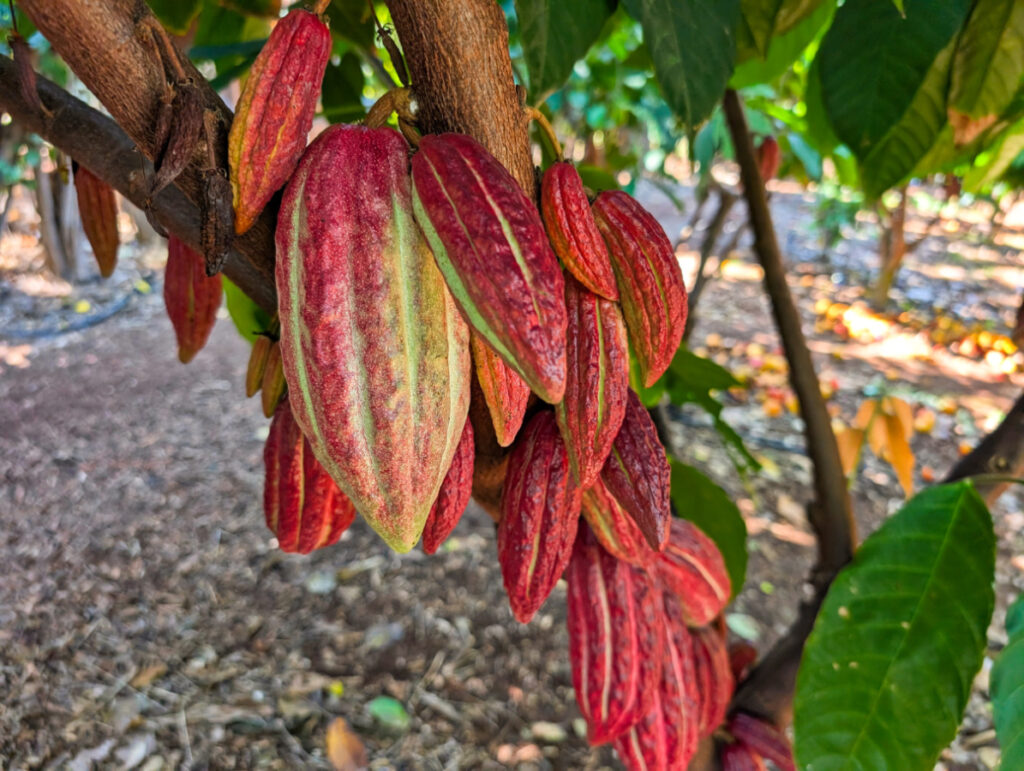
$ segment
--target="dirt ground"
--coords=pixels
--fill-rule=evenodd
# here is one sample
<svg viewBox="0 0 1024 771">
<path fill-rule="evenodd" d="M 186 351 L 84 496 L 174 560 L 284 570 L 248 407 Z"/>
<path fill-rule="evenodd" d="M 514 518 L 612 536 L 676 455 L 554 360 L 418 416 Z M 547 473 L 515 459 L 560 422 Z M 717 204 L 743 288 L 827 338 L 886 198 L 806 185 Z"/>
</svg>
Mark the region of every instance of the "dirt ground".
<svg viewBox="0 0 1024 771">
<path fill-rule="evenodd" d="M 442 553 L 395 555 L 360 521 L 335 546 L 305 557 L 280 554 L 262 521 L 262 445 L 268 423 L 242 391 L 248 344 L 221 318 L 206 349 L 188 366 L 179 365 L 160 295 L 160 251 L 129 246 L 114 278 L 65 290 L 39 275 L 37 258 L 24 256 L 27 242 L 8 235 L 0 246 L 0 702 L 0 766 L 6 769 L 326 768 L 323 736 L 332 717 L 343 716 L 366 743 L 374 769 L 591 769 L 620 767 L 609 748 L 588 748 L 572 692 L 566 650 L 564 582 L 529 626 L 514 622 L 504 597 L 490 518 L 472 506 Z M 1021 373 L 1002 375 L 987 362 L 938 346 L 923 356 L 907 355 L 921 335 L 897 323 L 881 340 L 846 340 L 821 325 L 816 302 L 856 301 L 875 266 L 873 225 L 863 222 L 825 262 L 807 225 L 813 204 L 781 186 L 772 201 L 813 353 L 837 416 L 850 422 L 866 392 L 880 386 L 935 413 L 935 428 L 913 437 L 917 486 L 943 474 L 1006 411 L 1024 383 Z M 809 494 L 809 460 L 803 455 L 798 419 L 786 410 L 772 417 L 756 394 L 774 386 L 765 377 L 747 399 L 725 395 L 725 414 L 766 468 L 742 480 L 701 412 L 688 408 L 676 414 L 686 461 L 703 469 L 737 499 L 751 532 L 748 583 L 726 616 L 733 633 L 766 648 L 792 620 L 815 549 L 801 509 Z M 1005 329 L 1024 278 L 1017 242 L 991 246 L 967 232 L 968 221 L 954 234 L 938 228 L 899 275 L 893 296 L 900 306 Z M 743 242 L 701 299 L 694 343 L 732 368 L 753 366 L 750 342 L 771 354 L 778 348 L 757 268 Z M 960 738 L 941 758 L 944 769 L 990 769 L 999 761 L 987 692 L 987 669 L 1005 640 L 1001 611 L 1023 584 L 1021 493 L 1008 492 L 993 510 L 999 535 L 998 602 L 985 669 L 979 674 Z M 891 468 L 869 456 L 853 492 L 860 533 L 869 534 L 903 499 Z M 672 235 L 687 221 L 650 190 L 646 198 Z M 684 265 L 691 272 L 700 226 L 680 247 Z M 76 332 L 60 330 L 107 314 L 110 318 Z M 735 207 L 729 227 L 741 223 L 742 207 Z"/>
</svg>

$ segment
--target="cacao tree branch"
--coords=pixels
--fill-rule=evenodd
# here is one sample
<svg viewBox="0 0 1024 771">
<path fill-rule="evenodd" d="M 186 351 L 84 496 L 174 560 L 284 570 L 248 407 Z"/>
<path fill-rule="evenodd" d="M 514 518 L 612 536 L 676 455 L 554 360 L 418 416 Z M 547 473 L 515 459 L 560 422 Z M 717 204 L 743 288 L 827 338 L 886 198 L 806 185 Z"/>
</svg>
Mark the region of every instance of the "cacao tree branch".
<svg viewBox="0 0 1024 771">
<path fill-rule="evenodd" d="M 1024 476 L 1024 393 L 1022 393 L 1000 424 L 969 453 L 956 463 L 943 481 L 947 483 L 982 474 L 1015 477 Z M 980 481 L 975 484 L 979 492 L 990 506 L 1005 489 L 1008 482 Z"/>
<path fill-rule="evenodd" d="M 132 139 L 112 120 L 44 78 L 36 78 L 41 103 L 53 114 L 47 117 L 25 101 L 18 86 L 14 65 L 11 59 L 0 56 L 0 108 L 9 113 L 17 124 L 36 133 L 78 161 L 137 206 L 144 207 L 149 190 L 148 180 L 152 173 L 152 165 L 139 151 Z M 256 269 L 255 264 L 273 263 L 273 242 L 239 238 L 225 268 L 225 274 L 261 306 L 271 312 L 277 308 L 272 274 Z M 198 251 L 200 245 L 200 210 L 177 187 L 171 186 L 162 191 L 153 202 L 153 213 L 165 227 Z"/>
<path fill-rule="evenodd" d="M 724 109 L 740 172 L 754 238 L 754 250 L 763 269 L 765 286 L 790 370 L 790 381 L 799 403 L 809 455 L 812 459 L 815 499 L 808 507 L 809 519 L 818 541 L 818 562 L 811 580 L 814 587 L 814 597 L 801 607 L 796 622 L 737 690 L 733 705 L 780 723 L 788 722 L 796 674 L 803 646 L 828 586 L 838 571 L 851 559 L 855 546 L 855 526 L 836 441 L 810 353 L 802 329 L 800 316 L 786 281 L 786 273 L 739 94 L 730 89 L 725 94 Z"/>
</svg>

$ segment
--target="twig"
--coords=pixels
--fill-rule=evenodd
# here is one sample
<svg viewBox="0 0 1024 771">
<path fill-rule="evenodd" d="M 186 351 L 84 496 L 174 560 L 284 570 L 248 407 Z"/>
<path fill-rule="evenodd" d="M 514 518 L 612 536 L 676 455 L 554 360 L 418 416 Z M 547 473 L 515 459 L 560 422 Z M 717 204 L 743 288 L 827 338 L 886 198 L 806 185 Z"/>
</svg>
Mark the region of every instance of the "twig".
<svg viewBox="0 0 1024 771">
<path fill-rule="evenodd" d="M 944 481 L 951 482 L 968 477 L 975 477 L 975 484 L 979 492 L 990 505 L 1003 491 L 1009 483 L 1006 479 L 999 480 L 993 479 L 992 475 L 1003 477 L 1017 477 L 1024 474 L 1024 394 L 1023 392 L 1000 424 L 952 468 Z"/>
<path fill-rule="evenodd" d="M 702 292 L 706 285 L 708 278 L 706 271 L 708 262 L 714 251 L 714 246 L 720 235 L 737 196 L 723 187 L 719 187 L 720 203 L 705 233 L 702 243 L 698 268 L 695 281 L 688 297 L 688 314 L 686 327 L 683 340 L 688 342 L 696 323 L 697 315 L 696 311 Z"/>
</svg>

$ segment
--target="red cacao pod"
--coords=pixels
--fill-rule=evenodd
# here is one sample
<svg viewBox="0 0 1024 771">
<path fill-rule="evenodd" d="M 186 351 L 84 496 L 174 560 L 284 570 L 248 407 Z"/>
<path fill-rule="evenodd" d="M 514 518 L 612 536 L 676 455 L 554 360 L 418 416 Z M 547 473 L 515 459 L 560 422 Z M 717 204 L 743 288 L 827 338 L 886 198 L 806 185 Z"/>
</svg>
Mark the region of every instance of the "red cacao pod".
<svg viewBox="0 0 1024 771">
<path fill-rule="evenodd" d="M 264 509 L 266 525 L 274 532 L 283 551 L 305 553 L 335 543 L 354 520 L 355 510 L 348 498 L 342 493 L 316 458 L 294 419 L 288 401 L 284 399 L 274 413 L 264 451 L 265 476 Z"/>
<path fill-rule="evenodd" d="M 679 597 L 687 622 L 692 626 L 703 626 L 709 623 L 722 612 L 728 602 L 731 592 L 731 582 L 721 553 L 714 542 L 691 522 L 673 517 L 667 546 L 657 559 L 657 574 L 664 587 Z"/>
<path fill-rule="evenodd" d="M 172 234 L 168 241 L 168 255 L 164 279 L 164 299 L 166 308 L 177 338 L 179 360 L 187 364 L 205 344 L 214 325 L 222 297 L 222 285 L 220 276 L 207 277 L 204 257 L 194 251 Z"/>
<path fill-rule="evenodd" d="M 647 543 L 635 522 L 622 508 L 606 488 L 600 477 L 590 487 L 583 491 L 581 513 L 604 548 L 617 558 L 639 567 L 647 567 L 653 563 L 657 554 Z"/>
<path fill-rule="evenodd" d="M 736 641 L 728 646 L 728 650 L 730 662 L 730 669 L 736 682 L 742 681 L 747 675 L 753 667 L 757 660 L 757 650 L 750 644 L 744 641 Z"/>
<path fill-rule="evenodd" d="M 609 300 L 619 300 L 619 293 L 606 245 L 597 227 L 580 175 L 572 163 L 558 162 L 551 165 L 543 175 L 541 189 L 541 209 L 546 230 L 555 252 L 569 272 L 590 291 Z"/>
<path fill-rule="evenodd" d="M 616 739 L 641 720 L 652 708 L 661 677 L 664 656 L 665 634 L 659 601 L 661 593 L 651 582 L 645 572 L 615 558 L 604 549 L 588 528 L 581 528 L 567 573 L 568 581 L 567 617 L 572 678 L 578 705 L 588 725 L 588 741 L 594 746 Z"/>
<path fill-rule="evenodd" d="M 566 345 L 567 355 L 566 389 L 563 401 L 556 406 L 556 415 L 560 431 L 566 443 L 574 476 L 583 488 L 590 486 L 599 476 L 624 419 L 629 388 L 629 355 L 625 325 L 618 304 L 592 293 L 568 274 L 565 278 L 568 321 Z"/>
<path fill-rule="evenodd" d="M 503 359 L 519 373 L 534 392 L 552 404 L 559 402 L 564 394 L 566 365 L 565 350 L 566 318 L 562 272 L 546 236 L 539 212 L 509 172 L 477 141 L 460 133 L 425 136 L 411 162 L 417 220 L 429 241 L 448 286 L 469 323 Z"/>
<path fill-rule="evenodd" d="M 720 759 L 722 771 L 765 771 L 766 767 L 762 759 L 742 743 L 724 744 L 720 754 Z"/>
<path fill-rule="evenodd" d="M 288 181 L 301 157 L 313 120 L 324 74 L 331 52 L 332 41 L 328 27 L 317 14 L 296 8 L 277 23 L 253 64 L 239 100 L 229 135 L 228 157 L 236 218 L 235 231 L 240 234 L 248 230 L 276 191 Z"/>
<path fill-rule="evenodd" d="M 413 219 L 406 142 L 395 129 L 338 125 L 328 128 L 309 146 L 284 194 L 276 231 L 280 342 L 289 398 L 296 418 L 317 457 L 367 521 L 394 550 L 407 552 L 418 540 L 456 450 L 468 412 L 470 385 L 468 330 Z"/>
<path fill-rule="evenodd" d="M 791 746 L 785 734 L 777 727 L 769 723 L 742 712 L 737 712 L 730 718 L 727 730 L 738 742 L 746 746 L 752 753 L 770 761 L 781 771 L 797 771 Z"/>
<path fill-rule="evenodd" d="M 514 616 L 522 623 L 528 623 L 543 604 L 565 569 L 571 556 L 578 527 L 580 508 L 580 491 L 572 482 L 567 453 L 551 411 L 543 411 L 536 414 L 522 431 L 510 454 L 500 507 L 501 518 L 497 530 L 498 557 L 504 584 Z"/>
<path fill-rule="evenodd" d="M 601 471 L 601 476 L 608 490 L 628 514 L 633 517 L 650 546 L 656 550 L 663 550 L 669 535 L 670 505 L 670 466 L 652 419 L 634 392 L 628 390 L 624 418 L 609 455 Z"/>
<path fill-rule="evenodd" d="M 109 277 L 116 267 L 119 244 L 119 235 L 117 223 L 117 202 L 114 190 L 85 167 L 75 162 L 72 167 L 79 211 L 83 229 L 92 249 L 102 277 Z"/>
<path fill-rule="evenodd" d="M 520 429 L 524 418 L 530 395 L 530 388 L 518 373 L 503 361 L 475 331 L 471 331 L 470 341 L 475 372 L 494 427 L 498 444 L 503 447 L 511 445 Z"/>
<path fill-rule="evenodd" d="M 606 191 L 599 194 L 592 207 L 598 227 L 608 246 L 630 339 L 646 387 L 652 386 L 668 367 L 682 339 L 687 317 L 687 293 L 671 242 L 656 219 L 629 195 L 621 191 Z"/>
<path fill-rule="evenodd" d="M 474 459 L 474 439 L 471 421 L 467 419 L 454 457 L 442 484 L 437 498 L 432 507 L 423 531 L 423 552 L 433 555 L 454 529 L 468 505 L 472 490 Z"/>
<path fill-rule="evenodd" d="M 777 173 L 781 162 L 780 149 L 777 140 L 771 136 L 767 136 L 762 141 L 755 151 L 756 158 L 762 180 L 766 183 L 775 177 Z"/>
<path fill-rule="evenodd" d="M 693 644 L 696 679 L 700 700 L 699 734 L 702 738 L 712 733 L 722 724 L 735 687 L 724 634 L 713 627 L 704 627 L 690 630 Z"/>
</svg>

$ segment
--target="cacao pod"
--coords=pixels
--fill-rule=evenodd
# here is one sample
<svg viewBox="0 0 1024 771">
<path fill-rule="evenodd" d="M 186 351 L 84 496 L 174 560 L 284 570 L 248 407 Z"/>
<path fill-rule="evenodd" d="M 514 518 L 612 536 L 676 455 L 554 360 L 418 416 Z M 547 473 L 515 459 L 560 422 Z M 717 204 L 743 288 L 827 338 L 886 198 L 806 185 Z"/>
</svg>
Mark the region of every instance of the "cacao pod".
<svg viewBox="0 0 1024 771">
<path fill-rule="evenodd" d="M 681 341 L 687 318 L 687 295 L 681 272 L 671 243 L 657 220 L 629 195 L 621 191 L 606 191 L 599 194 L 592 207 L 598 227 L 608 246 L 630 339 L 645 386 L 651 387 L 668 367 Z"/>
<path fill-rule="evenodd" d="M 667 546 L 657 559 L 657 574 L 664 587 L 679 598 L 687 621 L 691 626 L 703 626 L 709 623 L 723 611 L 731 595 L 731 582 L 721 553 L 714 542 L 691 522 L 673 517 Z"/>
<path fill-rule="evenodd" d="M 529 387 L 519 374 L 507 364 L 474 330 L 470 336 L 472 355 L 476 375 L 487 406 L 499 446 L 506 447 L 511 445 L 522 425 L 530 395 Z"/>
<path fill-rule="evenodd" d="M 416 543 L 456 451 L 468 411 L 470 385 L 468 330 L 413 219 L 405 139 L 394 129 L 336 125 L 325 130 L 308 148 L 284 194 L 276 234 L 277 258 L 276 269 L 282 360 L 292 408 L 317 457 L 360 513 L 394 550 L 406 552 Z"/>
<path fill-rule="evenodd" d="M 286 385 L 282 360 L 281 345 L 277 342 L 273 342 L 268 353 L 261 385 L 261 405 L 265 416 L 269 417 L 273 415 L 286 390 Z"/>
<path fill-rule="evenodd" d="M 625 326 L 618 304 L 590 292 L 571 276 L 566 275 L 566 305 L 568 314 L 566 387 L 563 401 L 556 406 L 558 425 L 568 450 L 571 468 L 580 485 L 585 488 L 591 485 L 599 476 L 624 419 L 629 388 L 629 356 Z"/>
<path fill-rule="evenodd" d="M 459 133 L 425 136 L 411 162 L 416 218 L 429 241 L 448 286 L 469 323 L 541 398 L 553 404 L 563 399 L 566 364 L 565 351 L 566 316 L 562 273 L 536 208 L 512 176 L 478 141 Z"/>
<path fill-rule="evenodd" d="M 700 698 L 699 734 L 701 738 L 711 734 L 722 724 L 735 688 L 724 634 L 710 626 L 690 630 L 693 643 L 694 657 L 697 686 Z M 671 596 L 666 592 L 667 602 L 671 602 Z"/>
<path fill-rule="evenodd" d="M 635 522 L 621 507 L 598 477 L 592 486 L 583 491 L 582 498 L 582 513 L 590 527 L 604 548 L 617 558 L 639 567 L 647 567 L 653 563 L 657 554 L 647 543 Z"/>
<path fill-rule="evenodd" d="M 331 54 L 332 40 L 328 27 L 317 14 L 296 8 L 277 23 L 253 64 L 239 100 L 229 135 L 228 157 L 236 218 L 235 231 L 240 235 L 248 230 L 276 191 L 289 180 L 302 154 L 313 120 L 325 70 Z"/>
<path fill-rule="evenodd" d="M 635 393 L 630 390 L 627 394 L 624 418 L 609 455 L 601 471 L 601 476 L 608 490 L 628 514 L 633 517 L 650 546 L 656 550 L 663 550 L 669 535 L 670 505 L 670 466 L 653 421 Z"/>
<path fill-rule="evenodd" d="M 271 348 L 277 342 L 267 335 L 261 334 L 256 337 L 253 343 L 247 368 L 245 386 L 247 397 L 252 397 L 260 390 L 265 373 Z"/>
<path fill-rule="evenodd" d="M 762 181 L 766 183 L 775 177 L 777 173 L 781 162 L 780 149 L 777 140 L 771 136 L 766 136 L 755 150 L 755 155 Z"/>
<path fill-rule="evenodd" d="M 580 491 L 572 481 L 566 449 L 558 431 L 554 416 L 549 410 L 536 414 L 523 430 L 510 453 L 500 506 L 501 516 L 497 531 L 498 558 L 505 587 L 514 616 L 522 623 L 528 623 L 543 604 L 565 569 L 571 556 L 578 527 L 580 508 Z"/>
<path fill-rule="evenodd" d="M 763 760 L 744 745 L 739 743 L 733 743 L 724 745 L 720 754 L 720 759 L 722 771 L 766 771 Z"/>
<path fill-rule="evenodd" d="M 119 235 L 117 223 L 117 202 L 114 190 L 85 167 L 75 162 L 72 167 L 79 211 L 83 229 L 93 251 L 101 276 L 105 278 L 111 276 L 116 266 L 119 243 Z"/>
<path fill-rule="evenodd" d="M 613 301 L 620 298 L 606 245 L 596 224 L 580 175 L 572 163 L 558 162 L 551 165 L 544 174 L 541 187 L 541 209 L 546 230 L 555 252 L 569 272 L 591 292 Z"/>
<path fill-rule="evenodd" d="M 264 509 L 266 525 L 276 535 L 281 551 L 305 553 L 335 543 L 354 520 L 355 510 L 348 498 L 342 493 L 316 458 L 294 419 L 288 401 L 284 399 L 274 413 L 264 451 L 265 476 Z"/>
<path fill-rule="evenodd" d="M 604 549 L 588 528 L 581 528 L 567 573 L 568 583 L 567 618 L 572 677 L 578 705 L 588 725 L 588 740 L 593 746 L 618 738 L 640 721 L 652 708 L 661 679 L 664 654 L 665 634 L 659 601 L 661 593 L 651 582 L 645 572 L 615 558 Z"/>
<path fill-rule="evenodd" d="M 468 505 L 472 490 L 474 459 L 474 439 L 471 421 L 467 419 L 454 457 L 442 484 L 437 498 L 430 511 L 423 533 L 423 552 L 433 555 L 454 529 Z"/>
<path fill-rule="evenodd" d="M 750 672 L 757 660 L 757 650 L 750 644 L 744 641 L 737 641 L 728 646 L 728 650 L 730 663 L 730 669 L 736 682 L 742 681 Z"/>
<path fill-rule="evenodd" d="M 742 712 L 737 712 L 730 718 L 727 730 L 738 742 L 746 746 L 752 753 L 770 761 L 781 771 L 797 771 L 791 746 L 784 733 L 774 725 Z"/>
<path fill-rule="evenodd" d="M 222 300 L 222 285 L 220 276 L 208 277 L 205 271 L 205 261 L 203 256 L 194 251 L 172 234 L 168 241 L 168 256 L 164 278 L 164 294 L 165 306 L 177 338 L 179 360 L 187 364 L 205 344 L 216 320 L 216 314 Z"/>
</svg>

